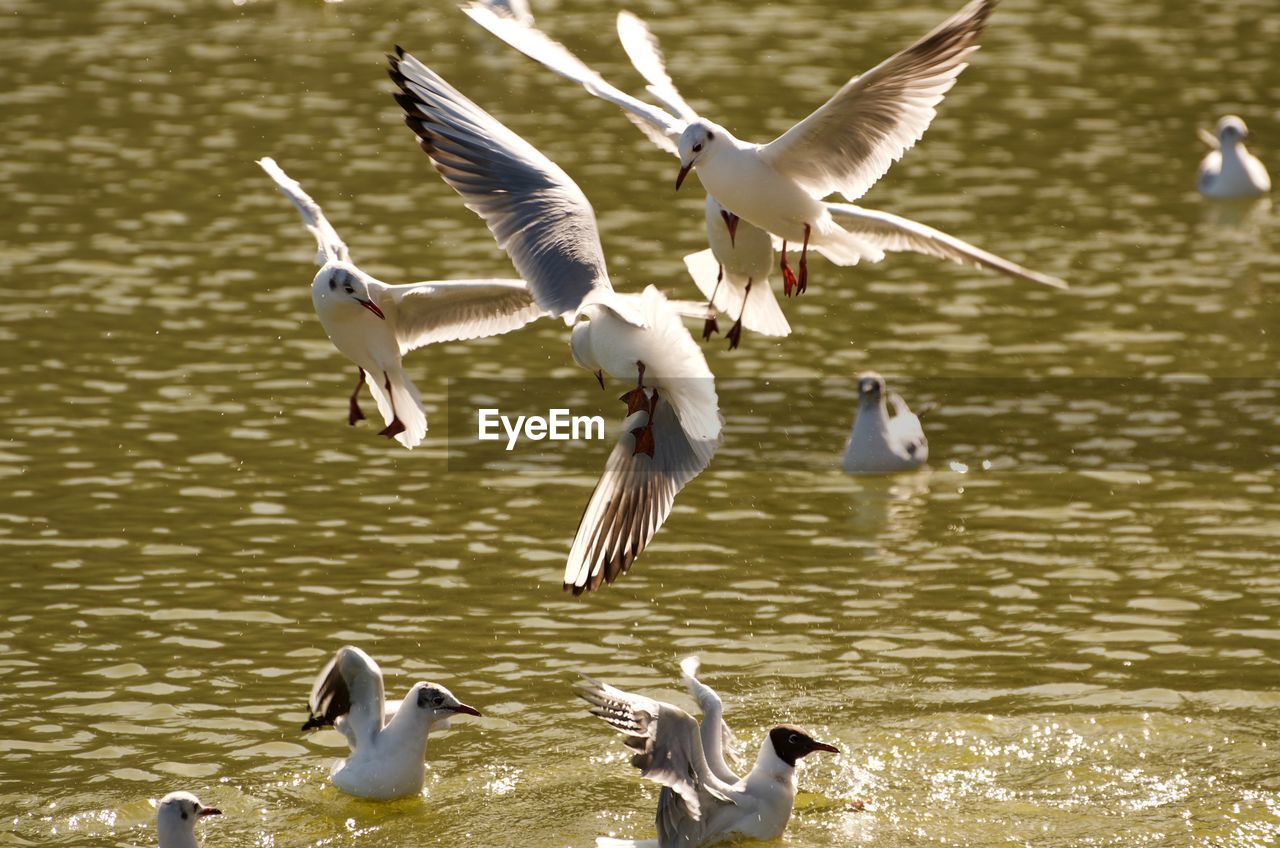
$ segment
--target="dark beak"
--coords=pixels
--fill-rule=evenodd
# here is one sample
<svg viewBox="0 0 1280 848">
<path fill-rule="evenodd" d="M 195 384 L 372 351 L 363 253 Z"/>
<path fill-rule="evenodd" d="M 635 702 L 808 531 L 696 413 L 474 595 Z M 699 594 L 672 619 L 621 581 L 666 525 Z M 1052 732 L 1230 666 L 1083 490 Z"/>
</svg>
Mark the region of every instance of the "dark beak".
<svg viewBox="0 0 1280 848">
<path fill-rule="evenodd" d="M 385 320 L 385 316 L 381 309 L 374 303 L 370 300 L 359 298 L 355 298 L 356 302 L 366 309 L 374 314 L 380 319 Z"/>
<path fill-rule="evenodd" d="M 840 753 L 837 747 L 828 744 L 814 741 L 812 749 L 814 751 L 821 751 L 835 753 Z"/>
<path fill-rule="evenodd" d="M 222 814 L 219 809 L 210 807 L 204 807 L 198 812 L 198 817 L 213 816 Z"/>
<path fill-rule="evenodd" d="M 605 383 L 604 374 L 602 369 L 593 372 L 595 376 L 603 391 L 605 388 Z"/>
<path fill-rule="evenodd" d="M 692 162 L 691 164 L 682 166 L 679 171 L 675 184 L 676 190 L 679 190 L 682 184 L 692 167 Z"/>
<path fill-rule="evenodd" d="M 477 709 L 465 704 L 460 704 L 449 709 L 455 713 L 462 713 L 478 717 L 482 715 Z"/>
</svg>

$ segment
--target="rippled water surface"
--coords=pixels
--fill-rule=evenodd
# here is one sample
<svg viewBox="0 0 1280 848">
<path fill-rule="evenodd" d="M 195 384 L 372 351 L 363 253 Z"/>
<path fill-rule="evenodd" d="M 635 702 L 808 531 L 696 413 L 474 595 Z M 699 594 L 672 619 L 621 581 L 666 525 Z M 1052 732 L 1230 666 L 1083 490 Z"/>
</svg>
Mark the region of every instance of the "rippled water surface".
<svg viewBox="0 0 1280 848">
<path fill-rule="evenodd" d="M 809 294 L 786 305 L 794 336 L 707 346 L 726 418 L 726 443 L 629 576 L 599 595 L 574 600 L 559 589 L 564 556 L 608 445 L 456 455 L 476 405 L 497 396 L 526 414 L 564 403 L 617 424 L 618 405 L 569 359 L 564 326 L 544 321 L 502 338 L 427 348 L 407 360 L 433 422 L 426 445 L 410 453 L 344 421 L 352 368 L 327 342 L 309 303 L 312 240 L 252 160 L 271 154 L 319 200 L 363 267 L 387 281 L 511 274 L 483 226 L 440 181 L 399 120 L 381 54 L 401 43 L 564 166 L 594 202 L 616 286 L 633 292 L 649 282 L 693 298 L 680 257 L 704 246 L 699 190 L 672 194 L 675 167 L 615 111 L 501 46 L 445 2 L 11 0 L 0 19 L 2 188 L 0 382 L 0 614 L 0 808 L 3 845 L 152 845 L 153 799 L 186 787 L 226 813 L 201 825 L 208 845 L 589 846 L 597 834 L 649 835 L 656 792 L 630 772 L 619 741 L 571 697 L 580 671 L 685 704 L 676 661 L 695 651 L 750 748 L 773 722 L 794 720 L 844 751 L 806 761 L 788 845 L 1264 845 L 1279 837 L 1280 383 L 1276 370 L 1280 283 L 1271 206 L 1206 204 L 1193 192 L 1198 127 L 1234 111 L 1250 122 L 1258 154 L 1280 167 L 1280 20 L 1271 1 L 1005 3 L 927 137 L 864 201 L 935 225 L 1074 284 L 1066 294 L 906 255 L 846 270 L 814 260 Z M 670 3 L 642 6 L 687 97 L 744 138 L 771 138 L 861 69 L 943 20 L 950 2 Z M 359 643 L 381 660 L 394 698 L 418 678 L 438 680 L 486 713 L 432 739 L 426 797 L 382 806 L 340 796 L 325 780 L 341 737 L 298 732 L 312 675 L 344 642 Z M 897 479 L 849 479 L 838 470 L 860 370 L 876 368 L 914 401 L 929 402 L 930 471 Z M 533 0 L 540 24 L 625 88 L 642 88 L 611 34 L 616 5 Z"/>
</svg>

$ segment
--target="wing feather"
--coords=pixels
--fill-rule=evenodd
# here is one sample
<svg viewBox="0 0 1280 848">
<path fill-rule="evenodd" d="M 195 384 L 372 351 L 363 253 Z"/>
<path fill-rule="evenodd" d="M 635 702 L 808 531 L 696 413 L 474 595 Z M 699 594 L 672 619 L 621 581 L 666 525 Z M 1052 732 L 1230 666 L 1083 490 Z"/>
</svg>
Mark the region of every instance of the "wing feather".
<svg viewBox="0 0 1280 848">
<path fill-rule="evenodd" d="M 387 287 L 386 292 L 395 303 L 394 328 L 402 354 L 419 347 L 438 342 L 479 338 L 502 334 L 523 326 L 544 314 L 540 307 L 534 302 L 527 286 L 522 280 L 479 280 L 437 281 Z"/>
<path fill-rule="evenodd" d="M 319 205 L 303 190 L 298 182 L 289 177 L 271 157 L 265 157 L 257 162 L 273 180 L 283 195 L 293 203 L 298 210 L 306 227 L 317 240 L 318 250 L 316 265 L 322 265 L 330 261 L 350 262 L 350 257 L 348 248 L 324 215 Z"/>
</svg>

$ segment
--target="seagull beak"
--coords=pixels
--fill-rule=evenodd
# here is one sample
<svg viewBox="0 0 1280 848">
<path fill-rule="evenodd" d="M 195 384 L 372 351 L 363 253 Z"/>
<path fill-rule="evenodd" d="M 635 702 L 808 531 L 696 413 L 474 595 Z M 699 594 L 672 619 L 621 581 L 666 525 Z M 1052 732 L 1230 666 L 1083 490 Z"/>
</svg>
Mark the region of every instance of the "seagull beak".
<svg viewBox="0 0 1280 848">
<path fill-rule="evenodd" d="M 221 815 L 222 813 L 219 809 L 210 807 L 204 807 L 198 812 L 198 817 Z"/>
<path fill-rule="evenodd" d="M 605 388 L 605 383 L 604 374 L 602 369 L 601 369 L 594 372 L 594 374 L 603 391 Z"/>
<path fill-rule="evenodd" d="M 478 717 L 482 715 L 477 709 L 465 704 L 459 704 L 448 709 L 455 713 L 462 713 Z"/>
<path fill-rule="evenodd" d="M 360 304 L 364 308 L 371 312 L 379 318 L 385 321 L 385 316 L 381 309 L 371 300 L 360 298 L 355 298 L 356 302 Z"/>
<path fill-rule="evenodd" d="M 691 162 L 690 164 L 681 166 L 675 184 L 676 190 L 679 190 L 683 182 L 693 166 Z"/>
<path fill-rule="evenodd" d="M 838 748 L 828 744 L 814 741 L 812 751 L 821 751 L 835 753 L 840 753 Z"/>
</svg>

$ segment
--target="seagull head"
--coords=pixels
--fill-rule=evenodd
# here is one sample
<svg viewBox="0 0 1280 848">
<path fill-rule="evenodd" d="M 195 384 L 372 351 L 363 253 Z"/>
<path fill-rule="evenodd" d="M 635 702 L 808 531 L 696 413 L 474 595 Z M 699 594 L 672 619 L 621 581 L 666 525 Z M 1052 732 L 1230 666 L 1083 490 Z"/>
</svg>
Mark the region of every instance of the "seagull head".
<svg viewBox="0 0 1280 848">
<path fill-rule="evenodd" d="M 435 683 L 421 682 L 414 685 L 407 698 L 423 716 L 430 727 L 442 724 L 447 727 L 447 720 L 458 713 L 476 716 L 482 715 L 477 709 L 461 702 L 446 688 Z"/>
<path fill-rule="evenodd" d="M 860 406 L 874 406 L 879 404 L 885 396 L 886 385 L 882 376 L 875 372 L 863 372 L 858 379 L 858 394 Z"/>
<path fill-rule="evenodd" d="M 313 300 L 318 308 L 337 309 L 352 305 L 356 305 L 370 312 L 380 319 L 385 320 L 385 314 L 373 300 L 368 289 L 367 284 L 360 273 L 349 266 L 337 263 L 328 263 L 317 274 L 312 285 Z"/>
<path fill-rule="evenodd" d="M 726 131 L 704 120 L 696 120 L 687 125 L 680 137 L 677 145 L 680 162 L 680 168 L 676 182 L 676 190 L 680 188 L 689 171 L 712 156 L 726 135 Z"/>
<path fill-rule="evenodd" d="M 221 814 L 221 810 L 203 805 L 194 794 L 184 791 L 176 791 L 168 794 L 159 802 L 156 819 L 160 848 L 178 848 L 196 844 L 194 836 L 194 827 L 198 819 L 208 816 Z"/>
<path fill-rule="evenodd" d="M 1216 127 L 1216 134 L 1221 145 L 1225 146 L 1246 140 L 1249 135 L 1248 128 L 1240 117 L 1233 115 L 1226 115 L 1219 120 Z"/>
<path fill-rule="evenodd" d="M 800 728 L 790 725 L 780 725 L 772 729 L 769 734 L 769 740 L 778 758 L 793 768 L 797 760 L 816 751 L 839 753 L 838 749 L 832 745 L 816 741 Z"/>
</svg>

